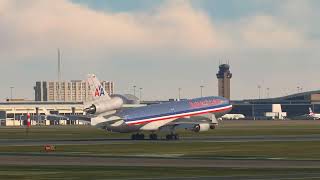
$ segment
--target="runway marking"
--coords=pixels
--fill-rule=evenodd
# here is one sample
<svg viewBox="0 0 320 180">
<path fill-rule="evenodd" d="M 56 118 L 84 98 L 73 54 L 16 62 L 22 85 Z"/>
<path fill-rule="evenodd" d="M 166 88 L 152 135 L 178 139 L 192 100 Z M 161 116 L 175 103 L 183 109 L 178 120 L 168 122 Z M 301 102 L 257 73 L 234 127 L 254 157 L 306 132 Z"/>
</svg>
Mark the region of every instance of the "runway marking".
<svg viewBox="0 0 320 180">
<path fill-rule="evenodd" d="M 126 155 L 124 156 L 135 157 L 161 157 L 165 158 L 176 157 L 180 157 L 185 155 L 183 154 L 138 154 L 134 155 Z"/>
</svg>

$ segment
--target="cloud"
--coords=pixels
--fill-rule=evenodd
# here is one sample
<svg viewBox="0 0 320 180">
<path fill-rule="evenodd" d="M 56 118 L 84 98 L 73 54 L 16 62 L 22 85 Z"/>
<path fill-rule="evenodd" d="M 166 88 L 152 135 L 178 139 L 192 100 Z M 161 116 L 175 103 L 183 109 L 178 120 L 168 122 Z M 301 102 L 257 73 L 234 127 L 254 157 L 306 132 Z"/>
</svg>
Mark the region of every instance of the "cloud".
<svg viewBox="0 0 320 180">
<path fill-rule="evenodd" d="M 173 49 L 195 53 L 201 53 L 212 48 L 220 48 L 224 41 L 218 35 L 206 14 L 201 11 L 193 9 L 187 1 L 179 1 L 172 3 L 168 2 L 154 11 L 146 12 L 116 13 L 95 11 L 84 6 L 77 5 L 65 0 L 49 1 L 31 0 L 27 2 L 6 0 L 2 0 L 2 15 L 0 18 L 0 25 L 2 29 L 0 36 L 3 41 L 0 51 L 0 53 L 9 52 L 13 54 L 30 55 L 42 52 L 46 53 L 50 49 L 54 49 L 62 46 L 66 48 L 85 51 L 102 52 L 110 50 L 110 53 L 117 51 L 122 52 L 128 50 L 148 51 L 154 49 Z"/>
<path fill-rule="evenodd" d="M 96 11 L 82 5 L 75 4 L 69 1 L 63 0 L 50 1 L 32 0 L 25 2 L 10 0 L 1 0 L 0 35 L 2 42 L 0 46 L 0 54 L 12 55 L 24 57 L 43 54 L 44 55 L 59 47 L 80 53 L 99 56 L 107 54 L 111 56 L 115 53 L 123 53 L 137 51 L 141 53 L 148 52 L 158 53 L 174 51 L 178 53 L 193 55 L 207 54 L 212 55 L 214 51 L 220 51 L 226 48 L 240 48 L 244 47 L 255 48 L 294 48 L 303 45 L 303 36 L 280 22 L 276 22 L 274 18 L 269 16 L 258 16 L 224 24 L 214 23 L 203 10 L 193 8 L 188 1 L 168 1 L 155 9 L 139 12 L 108 12 Z"/>
<path fill-rule="evenodd" d="M 287 49 L 305 47 L 306 44 L 304 35 L 293 28 L 291 28 L 282 22 L 278 22 L 274 17 L 270 16 L 264 16 L 260 15 L 248 19 L 244 24 L 244 26 L 240 29 L 241 37 L 243 37 L 243 42 L 246 42 L 247 45 L 253 48 L 256 47 L 256 48 Z"/>
</svg>

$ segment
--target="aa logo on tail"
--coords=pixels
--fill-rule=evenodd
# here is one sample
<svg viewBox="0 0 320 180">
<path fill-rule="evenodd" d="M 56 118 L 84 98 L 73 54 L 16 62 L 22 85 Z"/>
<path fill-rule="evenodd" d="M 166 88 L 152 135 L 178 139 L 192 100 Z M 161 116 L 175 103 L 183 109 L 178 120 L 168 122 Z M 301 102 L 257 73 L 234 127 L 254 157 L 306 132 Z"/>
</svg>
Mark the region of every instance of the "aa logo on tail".
<svg viewBox="0 0 320 180">
<path fill-rule="evenodd" d="M 105 94 L 104 88 L 100 85 L 96 88 L 95 92 L 95 96 L 101 97 L 99 96 L 104 96 Z"/>
</svg>

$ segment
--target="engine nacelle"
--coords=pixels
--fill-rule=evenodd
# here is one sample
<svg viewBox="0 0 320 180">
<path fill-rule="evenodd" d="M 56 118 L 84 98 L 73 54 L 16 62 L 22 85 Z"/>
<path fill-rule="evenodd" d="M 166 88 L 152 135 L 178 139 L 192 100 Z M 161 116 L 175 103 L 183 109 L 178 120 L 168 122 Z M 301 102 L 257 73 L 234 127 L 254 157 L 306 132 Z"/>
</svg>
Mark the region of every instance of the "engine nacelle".
<svg viewBox="0 0 320 180">
<path fill-rule="evenodd" d="M 99 114 L 110 111 L 116 110 L 121 108 L 123 104 L 123 100 L 122 99 L 118 97 L 114 97 L 114 98 L 106 100 L 99 100 L 93 101 L 91 106 L 85 109 L 84 111 L 89 114 Z"/>
<path fill-rule="evenodd" d="M 198 132 L 207 131 L 211 128 L 210 125 L 211 124 L 204 123 L 202 124 L 198 124 L 194 126 L 192 130 L 195 132 Z"/>
</svg>

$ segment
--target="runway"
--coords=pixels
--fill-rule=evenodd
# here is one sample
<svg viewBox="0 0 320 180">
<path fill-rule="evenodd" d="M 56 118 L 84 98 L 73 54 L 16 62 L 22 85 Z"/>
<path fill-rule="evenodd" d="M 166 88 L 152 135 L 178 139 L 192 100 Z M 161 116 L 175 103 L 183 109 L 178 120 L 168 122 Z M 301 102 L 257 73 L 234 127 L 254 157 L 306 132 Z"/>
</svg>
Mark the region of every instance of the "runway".
<svg viewBox="0 0 320 180">
<path fill-rule="evenodd" d="M 30 166 L 35 165 L 72 165 L 95 166 L 131 166 L 137 167 L 141 166 L 148 167 L 206 167 L 219 168 L 264 168 L 320 168 L 320 161 L 310 160 L 229 160 L 207 159 L 176 158 L 146 158 L 124 157 L 119 158 L 103 157 L 73 156 L 58 156 L 50 155 L 52 156 L 42 155 L 35 156 L 17 155 L 0 155 L 0 165 L 26 165 Z"/>
<path fill-rule="evenodd" d="M 170 178 L 139 178 L 139 180 L 142 180 L 140 179 L 147 180 L 194 180 L 219 180 L 223 179 L 232 180 L 273 180 L 277 179 L 286 180 L 292 180 L 311 179 L 320 179 L 320 173 L 302 173 L 296 172 L 298 173 L 288 174 L 266 175 L 249 175 L 229 176 L 208 176 L 188 177 L 183 177 L 179 178 L 175 177 Z M 135 179 L 129 179 L 132 180 L 138 180 L 138 178 L 133 178 Z"/>
<path fill-rule="evenodd" d="M 279 142 L 292 141 L 320 141 L 320 135 L 281 135 L 283 136 L 277 135 L 278 136 L 272 135 L 264 136 L 258 135 L 260 136 L 217 136 L 187 137 L 183 137 L 177 142 L 262 142 L 275 141 Z M 136 140 L 134 141 L 129 139 L 119 138 L 89 138 L 85 139 L 75 139 L 57 140 L 47 139 L 49 140 L 31 139 L 0 139 L 0 146 L 35 146 L 48 144 L 57 145 L 83 145 L 106 144 L 122 143 L 145 142 L 155 142 L 152 140 Z M 159 139 L 158 141 L 163 142 L 174 142 L 172 141 L 167 141 L 163 139 Z M 173 141 L 176 142 L 178 141 Z"/>
</svg>

